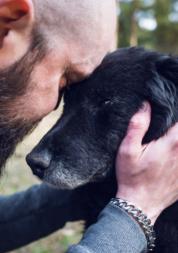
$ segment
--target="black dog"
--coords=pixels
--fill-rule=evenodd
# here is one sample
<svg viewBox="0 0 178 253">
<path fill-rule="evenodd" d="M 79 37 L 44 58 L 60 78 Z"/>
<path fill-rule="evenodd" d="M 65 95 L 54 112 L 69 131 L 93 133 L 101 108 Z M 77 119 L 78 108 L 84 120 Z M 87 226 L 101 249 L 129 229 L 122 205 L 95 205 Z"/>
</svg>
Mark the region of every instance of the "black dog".
<svg viewBox="0 0 178 253">
<path fill-rule="evenodd" d="M 80 198 L 78 201 L 91 208 L 86 208 L 86 220 L 88 225 L 95 221 L 97 216 L 100 211 L 109 201 L 109 199 L 115 195 L 116 187 L 116 183 L 114 173 L 114 165 L 116 153 L 120 144 L 126 133 L 129 122 L 131 118 L 138 110 L 142 105 L 143 101 L 149 101 L 152 107 L 152 118 L 150 127 L 144 139 L 144 143 L 148 142 L 161 136 L 178 120 L 178 59 L 173 57 L 153 52 L 147 51 L 141 48 L 121 49 L 107 56 L 102 63 L 88 79 L 72 86 L 66 89 L 64 95 L 64 102 L 65 102 L 63 115 L 57 123 L 42 140 L 27 158 L 27 161 L 31 167 L 34 173 L 45 181 L 64 189 L 73 189 L 79 187 L 75 191 L 80 193 Z M 156 225 L 158 236 L 156 252 L 165 253 L 178 253 L 178 204 L 175 204 L 161 216 Z"/>
</svg>

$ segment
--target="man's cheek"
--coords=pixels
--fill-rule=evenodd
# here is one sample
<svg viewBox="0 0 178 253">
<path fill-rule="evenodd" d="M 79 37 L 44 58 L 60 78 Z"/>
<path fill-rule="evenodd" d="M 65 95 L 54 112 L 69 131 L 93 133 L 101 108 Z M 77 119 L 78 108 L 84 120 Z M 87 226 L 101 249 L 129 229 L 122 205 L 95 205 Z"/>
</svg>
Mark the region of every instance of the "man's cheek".
<svg viewBox="0 0 178 253">
<path fill-rule="evenodd" d="M 62 92 L 63 86 L 64 88 L 66 84 L 66 80 L 65 78 L 62 74 L 61 75 L 59 70 L 51 73 L 50 71 L 48 72 L 46 67 L 42 65 L 43 66 L 37 66 L 31 77 L 31 82 L 28 86 L 28 88 L 26 96 L 26 100 L 25 102 L 26 106 L 25 114 L 27 118 L 30 117 L 40 119 L 47 115 L 48 114 L 56 108 L 60 101 L 62 96 Z"/>
<path fill-rule="evenodd" d="M 8 107 L 6 108 L 11 111 L 14 117 L 17 119 L 21 118 L 21 119 L 29 121 L 30 120 L 40 120 L 55 109 L 57 104 L 58 104 L 59 94 L 59 90 L 57 85 L 53 85 L 45 87 L 38 86 L 38 84 L 30 84 L 29 82 L 26 92 L 20 96 L 16 97 L 13 102 L 14 103 L 10 102 Z"/>
<path fill-rule="evenodd" d="M 48 114 L 55 109 L 58 102 L 59 92 L 57 87 L 52 86 L 49 88 L 45 89 L 41 89 L 37 86 L 32 89 L 34 90 L 29 90 L 28 92 L 21 97 L 17 98 L 14 104 L 14 106 L 11 105 L 10 107 L 16 108 L 16 116 L 24 119 L 25 120 L 39 120 L 46 116 Z"/>
<path fill-rule="evenodd" d="M 32 94 L 31 95 L 32 100 L 29 100 L 29 104 L 27 105 L 26 112 L 26 117 L 29 118 L 37 119 L 41 119 L 51 112 L 55 109 L 58 102 L 58 89 L 52 88 L 49 90 L 44 91 L 42 90 L 38 91 L 38 90 Z"/>
</svg>

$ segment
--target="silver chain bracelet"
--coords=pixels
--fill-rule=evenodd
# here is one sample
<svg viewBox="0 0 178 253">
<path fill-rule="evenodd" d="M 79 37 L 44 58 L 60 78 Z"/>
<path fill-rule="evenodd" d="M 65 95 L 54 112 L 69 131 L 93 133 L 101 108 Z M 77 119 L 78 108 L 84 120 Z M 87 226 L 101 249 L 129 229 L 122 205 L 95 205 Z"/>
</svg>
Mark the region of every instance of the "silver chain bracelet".
<svg viewBox="0 0 178 253">
<path fill-rule="evenodd" d="M 155 247 L 155 242 L 156 238 L 154 230 L 152 225 L 151 224 L 151 220 L 144 214 L 142 210 L 136 207 L 132 204 L 125 200 L 118 198 L 113 198 L 110 203 L 122 209 L 128 213 L 129 215 L 135 219 L 142 229 L 146 237 L 147 241 L 148 251 L 153 251 Z"/>
</svg>

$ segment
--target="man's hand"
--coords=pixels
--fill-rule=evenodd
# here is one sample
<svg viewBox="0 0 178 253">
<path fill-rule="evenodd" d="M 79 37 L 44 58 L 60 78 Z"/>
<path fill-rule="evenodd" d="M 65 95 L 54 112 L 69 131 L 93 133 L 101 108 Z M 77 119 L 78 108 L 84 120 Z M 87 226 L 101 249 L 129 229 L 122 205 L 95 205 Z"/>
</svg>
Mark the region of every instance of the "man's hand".
<svg viewBox="0 0 178 253">
<path fill-rule="evenodd" d="M 153 224 L 157 218 L 163 210 L 175 202 L 178 198 L 178 123 L 171 129 L 169 131 L 167 135 L 146 145 L 142 145 L 142 140 L 149 127 L 151 115 L 151 109 L 149 103 L 144 103 L 143 108 L 132 118 L 128 129 L 128 133 L 120 147 L 116 162 L 116 172 L 119 186 L 118 189 L 117 196 L 131 202 L 136 206 L 141 208 L 146 215 L 151 219 Z"/>
</svg>

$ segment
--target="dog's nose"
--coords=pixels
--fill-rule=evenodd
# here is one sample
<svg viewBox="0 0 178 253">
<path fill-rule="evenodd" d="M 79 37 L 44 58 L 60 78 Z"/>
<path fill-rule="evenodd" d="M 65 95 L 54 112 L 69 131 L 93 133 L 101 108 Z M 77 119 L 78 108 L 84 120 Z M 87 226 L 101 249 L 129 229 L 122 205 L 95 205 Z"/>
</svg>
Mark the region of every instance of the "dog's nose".
<svg viewBox="0 0 178 253">
<path fill-rule="evenodd" d="M 27 155 L 26 159 L 27 163 L 30 167 L 32 170 L 33 174 L 37 176 L 41 179 L 43 179 L 45 171 L 46 170 L 47 170 L 50 165 L 51 160 L 52 156 L 51 156 L 50 152 L 45 151 L 43 152 L 34 152 L 32 151 L 31 153 Z"/>
</svg>

